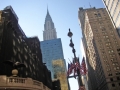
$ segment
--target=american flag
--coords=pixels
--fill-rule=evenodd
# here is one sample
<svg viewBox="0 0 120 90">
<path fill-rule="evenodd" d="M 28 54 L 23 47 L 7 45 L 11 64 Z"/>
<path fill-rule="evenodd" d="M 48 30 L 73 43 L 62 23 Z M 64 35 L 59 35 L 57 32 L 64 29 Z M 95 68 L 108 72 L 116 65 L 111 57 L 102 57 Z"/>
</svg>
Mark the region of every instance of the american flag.
<svg viewBox="0 0 120 90">
<path fill-rule="evenodd" d="M 75 67 L 75 63 L 71 63 L 71 69 L 73 70 Z"/>
<path fill-rule="evenodd" d="M 76 78 L 76 72 L 77 72 L 75 60 L 73 57 L 73 62 L 69 61 L 72 63 L 68 64 L 68 70 L 67 74 L 68 76 L 72 73 L 74 73 L 74 77 Z"/>
<path fill-rule="evenodd" d="M 78 57 L 78 60 L 76 62 L 76 67 L 80 72 L 81 75 L 83 75 L 83 71 L 81 67 L 79 61 L 78 63 L 79 59 Z"/>
<path fill-rule="evenodd" d="M 86 64 L 85 64 L 85 61 L 83 56 L 83 60 L 80 66 L 80 63 L 79 63 L 79 58 L 76 58 L 76 60 L 75 60 L 75 58 L 73 58 L 73 62 L 72 62 L 70 64 L 68 63 L 68 71 L 67 74 L 69 76 L 70 74 L 74 73 L 74 77 L 76 78 L 76 74 L 78 69 L 79 70 L 81 75 L 85 75 L 86 74 Z M 75 62 L 76 61 L 76 62 Z"/>
<path fill-rule="evenodd" d="M 76 68 L 80 70 L 81 69 L 80 64 L 78 61 L 79 61 L 79 58 L 77 58 L 76 64 Z"/>
<path fill-rule="evenodd" d="M 76 62 L 75 61 L 77 60 L 74 60 L 78 58 L 73 58 L 73 67 L 74 73 L 74 77 L 76 80 L 76 75 L 77 71 Z"/>
<path fill-rule="evenodd" d="M 74 75 L 75 79 L 76 77 L 76 72 L 77 72 L 76 68 L 76 64 L 74 63 L 72 63 L 71 70 L 73 71 Z"/>
<path fill-rule="evenodd" d="M 86 75 L 87 72 L 86 67 L 85 58 L 83 57 L 81 64 L 81 68 L 82 70 L 84 75 Z"/>
</svg>

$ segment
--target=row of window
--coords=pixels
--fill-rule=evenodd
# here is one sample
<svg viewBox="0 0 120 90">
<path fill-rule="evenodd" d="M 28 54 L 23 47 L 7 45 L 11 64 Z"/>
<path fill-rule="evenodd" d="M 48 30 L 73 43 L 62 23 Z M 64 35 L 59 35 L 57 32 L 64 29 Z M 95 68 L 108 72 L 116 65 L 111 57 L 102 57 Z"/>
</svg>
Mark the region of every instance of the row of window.
<svg viewBox="0 0 120 90">
<path fill-rule="evenodd" d="M 110 60 L 112 61 L 112 65 L 114 66 L 114 70 L 119 70 L 120 68 L 118 64 L 118 63 L 115 58 L 111 58 Z M 110 69 L 109 64 L 107 60 L 107 57 L 105 55 L 104 57 L 105 53 L 103 53 L 103 61 L 106 63 L 106 67 L 108 67 L 108 68 L 107 72 L 108 71 L 112 70 Z M 112 55 L 114 55 L 113 53 Z"/>
<path fill-rule="evenodd" d="M 117 86 L 118 85 L 113 83 L 112 86 L 113 87 Z M 120 83 L 117 84 L 120 86 Z"/>
<path fill-rule="evenodd" d="M 27 61 L 24 61 L 25 67 L 26 65 L 26 68 L 30 69 L 30 72 L 32 72 L 36 70 L 37 66 L 35 68 L 35 65 L 31 62 L 31 58 L 30 60 L 30 64 L 29 65 L 25 62 Z M 20 56 L 18 56 L 20 60 L 20 62 L 23 62 Z M 14 58 L 10 58 L 13 60 L 14 60 Z M 33 66 L 33 68 L 30 67 Z M 22 68 L 21 69 L 22 71 Z M 33 69 L 34 69 L 34 70 L 33 71 Z"/>
<path fill-rule="evenodd" d="M 114 0 L 112 0 L 112 5 L 111 3 L 110 12 L 114 4 Z"/>
<path fill-rule="evenodd" d="M 115 24 L 116 24 L 120 17 L 120 10 L 115 20 Z"/>
<path fill-rule="evenodd" d="M 105 43 L 106 41 L 106 47 L 108 48 L 108 52 L 110 56 L 110 57 L 114 57 L 115 55 L 114 54 L 114 50 L 113 50 L 110 42 L 109 37 L 108 37 L 106 32 L 103 33 L 104 36 L 102 37 L 106 38 L 105 41 L 106 39 Z M 106 58 L 106 56 L 103 56 L 103 59 L 106 64 L 106 69 L 108 72 L 111 71 L 110 66 L 109 68 L 109 64 Z M 114 69 L 115 70 L 120 70 L 120 67 L 119 67 L 117 62 L 112 62 Z M 100 45 L 100 49 L 102 50 L 102 54 L 105 55 L 105 53 L 102 45 L 101 40 L 99 41 Z M 112 73 L 108 73 L 108 76 L 112 76 Z M 112 61 L 115 59 L 111 58 L 111 62 Z M 115 35 L 110 35 L 113 37 Z M 117 41 L 114 42 L 117 43 Z M 101 46 L 102 46 L 102 47 L 101 48 Z"/>
<path fill-rule="evenodd" d="M 118 7 L 120 1 L 118 0 L 115 6 L 115 9 L 112 11 L 114 11 L 112 15 L 113 18 L 115 14 Z"/>
<path fill-rule="evenodd" d="M 107 0 L 109 1 L 105 3 L 109 5 L 107 5 L 108 8 L 111 0 Z"/>
</svg>

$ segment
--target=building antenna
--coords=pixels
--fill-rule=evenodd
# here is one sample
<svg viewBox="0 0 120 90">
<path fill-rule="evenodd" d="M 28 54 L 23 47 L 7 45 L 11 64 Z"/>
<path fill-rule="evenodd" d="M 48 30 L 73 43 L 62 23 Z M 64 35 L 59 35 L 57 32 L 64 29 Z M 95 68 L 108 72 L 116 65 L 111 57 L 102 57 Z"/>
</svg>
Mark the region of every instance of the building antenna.
<svg viewBox="0 0 120 90">
<path fill-rule="evenodd" d="M 47 10 L 48 8 L 48 3 L 47 5 Z"/>
<path fill-rule="evenodd" d="M 90 8 L 92 8 L 90 2 L 89 3 Z"/>
</svg>

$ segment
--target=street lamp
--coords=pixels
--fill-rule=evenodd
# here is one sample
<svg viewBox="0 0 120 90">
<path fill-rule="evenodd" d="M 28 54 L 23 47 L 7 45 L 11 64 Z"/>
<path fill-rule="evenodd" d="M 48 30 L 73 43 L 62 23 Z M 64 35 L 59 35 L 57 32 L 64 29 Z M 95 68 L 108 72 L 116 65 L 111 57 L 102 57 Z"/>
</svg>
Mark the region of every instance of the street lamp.
<svg viewBox="0 0 120 90">
<path fill-rule="evenodd" d="M 74 47 L 74 44 L 72 40 L 73 33 L 69 30 L 71 29 L 69 29 L 68 35 L 70 38 L 70 44 L 69 45 L 72 49 L 72 51 L 74 55 L 74 62 L 72 63 L 74 63 L 78 62 L 79 64 L 79 61 L 76 56 L 76 52 L 75 54 L 76 51 Z M 79 88 L 80 87 L 84 86 L 83 85 L 81 77 L 80 70 L 77 68 L 78 81 Z"/>
</svg>

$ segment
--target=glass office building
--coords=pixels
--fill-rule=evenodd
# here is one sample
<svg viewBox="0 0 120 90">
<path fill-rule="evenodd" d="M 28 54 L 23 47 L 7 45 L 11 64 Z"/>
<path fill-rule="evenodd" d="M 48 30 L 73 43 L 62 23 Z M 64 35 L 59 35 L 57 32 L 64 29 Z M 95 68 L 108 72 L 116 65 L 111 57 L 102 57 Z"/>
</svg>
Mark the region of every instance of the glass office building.
<svg viewBox="0 0 120 90">
<path fill-rule="evenodd" d="M 65 62 L 63 54 L 63 52 L 61 40 L 60 38 L 56 39 L 52 39 L 50 40 L 41 41 L 41 45 L 42 57 L 44 63 L 46 63 L 46 65 L 51 72 L 53 72 L 52 68 L 52 60 L 54 60 L 61 59 Z M 52 79 L 53 77 L 53 73 L 52 74 Z"/>
</svg>

